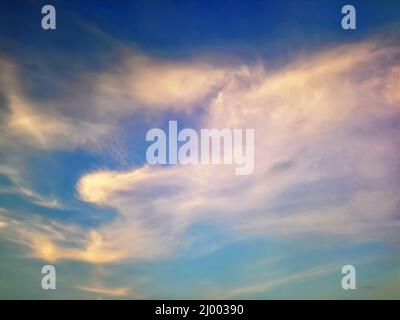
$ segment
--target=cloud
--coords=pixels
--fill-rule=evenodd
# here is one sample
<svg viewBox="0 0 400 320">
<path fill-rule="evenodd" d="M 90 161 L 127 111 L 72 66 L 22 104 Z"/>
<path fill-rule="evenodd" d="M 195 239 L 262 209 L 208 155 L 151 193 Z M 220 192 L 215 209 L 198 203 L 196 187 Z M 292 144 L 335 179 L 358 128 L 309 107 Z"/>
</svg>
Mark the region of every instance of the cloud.
<svg viewBox="0 0 400 320">
<path fill-rule="evenodd" d="M 88 292 L 110 296 L 121 297 L 126 296 L 130 293 L 129 292 L 128 288 L 112 288 L 94 287 L 78 287 L 78 289 Z"/>
<path fill-rule="evenodd" d="M 147 295 L 146 295 L 131 288 L 125 287 L 117 287 L 113 288 L 99 285 L 94 285 L 90 286 L 80 286 L 76 289 L 93 294 L 95 294 L 97 298 L 108 297 L 116 297 L 121 298 L 126 297 L 137 299 L 144 299 L 148 298 Z"/>
<path fill-rule="evenodd" d="M 396 164 L 399 160 L 396 151 L 396 140 L 399 133 L 385 125 L 398 115 L 396 101 L 388 101 L 381 88 L 393 86 L 396 79 L 387 80 L 397 62 L 393 58 L 399 50 L 372 41 L 350 46 L 343 46 L 300 59 L 273 73 L 267 73 L 261 65 L 241 67 L 226 74 L 221 88 L 207 106 L 205 116 L 199 120 L 201 128 L 256 128 L 256 153 L 255 174 L 247 177 L 234 176 L 230 167 L 210 166 L 175 166 L 159 168 L 146 166 L 123 172 L 102 170 L 84 175 L 76 186 L 83 200 L 112 207 L 120 214 L 116 221 L 98 231 L 108 233 L 112 239 L 122 238 L 131 243 L 130 229 L 154 234 L 151 242 L 167 238 L 171 248 L 190 242 L 184 230 L 197 221 L 207 220 L 229 226 L 243 236 L 298 236 L 321 234 L 369 240 L 386 238 L 396 233 L 398 222 L 395 218 L 399 203 Z M 109 243 L 117 251 L 127 245 L 114 240 Z M 132 251 L 126 251 L 125 258 L 136 258 Z M 278 166 L 282 163 L 290 163 L 290 166 Z M 148 254 L 158 256 L 156 250 Z"/>
<path fill-rule="evenodd" d="M 397 142 L 399 137 L 398 126 L 392 125 L 399 117 L 399 102 L 396 95 L 399 48 L 377 41 L 367 41 L 361 43 L 330 48 L 296 60 L 275 71 L 268 71 L 268 63 L 217 68 L 203 62 L 166 62 L 135 55 L 94 77 L 94 90 L 90 98 L 97 121 L 113 110 L 109 121 L 148 112 L 159 116 L 169 111 L 190 112 L 200 105 L 205 111 L 196 121 L 200 128 L 255 128 L 255 171 L 251 176 L 234 176 L 234 166 L 199 165 L 156 167 L 146 165 L 128 170 L 98 170 L 84 174 L 77 183 L 77 191 L 80 198 L 95 205 L 113 208 L 118 214 L 115 220 L 90 230 L 61 231 L 65 240 L 50 237 L 38 227 L 21 232 L 35 257 L 47 260 L 73 259 L 94 263 L 108 263 L 129 260 L 164 259 L 190 246 L 192 239 L 187 230 L 197 222 L 208 221 L 228 228 L 237 237 L 303 237 L 319 235 L 363 241 L 374 239 L 398 240 L 399 183 L 397 165 L 399 161 Z M 57 116 L 60 125 L 45 125 L 43 129 L 37 129 L 37 120 L 52 122 L 35 109 L 34 120 L 21 121 L 30 112 L 20 100 L 14 100 L 9 123 L 12 132 L 28 132 L 40 143 L 41 138 L 47 146 L 58 145 L 62 140 L 55 127 L 82 133 L 82 138 L 71 138 L 72 145 L 80 145 L 95 131 L 82 128 L 80 123 Z M 75 232 L 83 235 L 79 241 L 74 240 Z M 101 133 L 93 141 L 101 140 Z M 71 241 L 75 246 L 66 246 Z"/>
<path fill-rule="evenodd" d="M 0 229 L 6 228 L 8 225 L 4 218 L 3 217 L 4 210 L 0 208 Z"/>
<path fill-rule="evenodd" d="M 29 255 L 30 257 L 52 262 L 63 260 L 76 260 L 95 264 L 112 262 L 121 260 L 116 252 L 107 251 L 102 245 L 104 240 L 95 230 L 83 228 L 76 225 L 67 224 L 44 218 L 33 212 L 26 212 L 22 215 L 11 210 L 3 210 L 3 222 L 6 227 L 1 237 L 5 240 L 17 243 L 29 249 Z"/>
<path fill-rule="evenodd" d="M 33 203 L 37 205 L 49 208 L 62 208 L 61 204 L 56 198 L 52 196 L 48 197 L 44 197 L 33 190 L 26 185 L 19 171 L 12 167 L 4 165 L 0 165 L 0 174 L 5 176 L 9 178 L 14 185 L 13 186 L 5 187 L 0 188 L 0 193 L 6 193 L 17 194 L 29 200 Z"/>
<path fill-rule="evenodd" d="M 393 67 L 388 77 L 387 83 L 386 86 L 386 96 L 389 102 L 394 105 L 399 106 L 400 104 L 400 89 L 399 91 L 400 85 L 400 67 L 396 66 L 398 67 Z"/>
<path fill-rule="evenodd" d="M 315 279 L 319 279 L 333 273 L 339 274 L 342 266 L 346 265 L 346 262 L 342 261 L 337 261 L 331 263 L 318 266 L 310 266 L 300 270 L 295 270 L 291 272 L 280 270 L 276 272 L 264 274 L 261 278 L 259 272 L 246 272 L 242 281 L 246 280 L 244 285 L 238 285 L 234 287 L 226 288 L 219 288 L 215 287 L 210 289 L 209 295 L 216 299 L 237 299 L 249 297 L 253 297 L 260 294 L 264 294 L 278 288 Z M 371 257 L 359 259 L 355 265 L 358 267 L 375 262 L 378 259 L 382 259 L 382 257 L 370 256 Z M 254 275 L 259 278 L 256 282 L 254 279 Z"/>
<path fill-rule="evenodd" d="M 27 96 L 22 87 L 18 66 L 8 60 L 0 59 L 0 73 L 1 93 L 6 103 L 7 111 L 2 117 L 0 147 L 5 149 L 15 145 L 23 145 L 34 148 L 46 150 L 53 149 L 64 150 L 83 146 L 90 147 L 102 145 L 108 140 L 107 136 L 111 135 L 114 129 L 113 124 L 103 123 L 99 122 L 95 123 L 66 116 L 59 110 L 57 101 L 52 101 L 39 105 Z"/>
<path fill-rule="evenodd" d="M 212 92 L 220 87 L 229 70 L 222 69 L 205 62 L 174 62 L 159 61 L 134 53 L 122 63 L 102 73 L 96 77 L 96 98 L 98 105 L 110 112 L 115 110 L 118 114 L 122 113 L 131 114 L 140 108 L 151 112 L 156 111 L 177 110 L 177 111 L 192 110 L 195 104 L 200 102 Z M 118 106 L 117 111 L 114 106 Z"/>
<path fill-rule="evenodd" d="M 60 93 L 55 98 L 35 99 L 27 88 L 32 85 L 22 80 L 23 69 L 9 59 L 0 58 L 0 93 L 4 100 L 1 128 L 0 148 L 9 149 L 16 145 L 42 150 L 70 150 L 81 148 L 87 151 L 100 153 L 111 152 L 118 158 L 122 158 L 126 153 L 119 137 L 120 121 L 129 116 L 139 116 L 150 115 L 156 118 L 160 112 L 173 111 L 190 111 L 223 85 L 228 69 L 224 68 L 217 68 L 210 63 L 197 61 L 178 62 L 158 61 L 135 51 L 130 51 L 129 56 L 117 65 L 95 72 L 84 71 L 75 76 L 73 84 L 63 85 Z M 48 82 L 58 82 L 49 77 Z"/>
<path fill-rule="evenodd" d="M 332 273 L 338 270 L 338 265 L 324 265 L 326 266 L 321 266 L 307 269 L 299 272 L 295 272 L 288 275 L 280 276 L 275 278 L 268 281 L 263 281 L 255 283 L 256 284 L 242 286 L 230 289 L 231 290 L 224 290 L 214 295 L 220 299 L 232 299 L 236 297 L 253 296 L 258 294 L 265 293 L 277 287 L 278 287 L 298 282 L 304 281 L 310 278 L 315 278 L 323 276 L 327 274 Z"/>
</svg>

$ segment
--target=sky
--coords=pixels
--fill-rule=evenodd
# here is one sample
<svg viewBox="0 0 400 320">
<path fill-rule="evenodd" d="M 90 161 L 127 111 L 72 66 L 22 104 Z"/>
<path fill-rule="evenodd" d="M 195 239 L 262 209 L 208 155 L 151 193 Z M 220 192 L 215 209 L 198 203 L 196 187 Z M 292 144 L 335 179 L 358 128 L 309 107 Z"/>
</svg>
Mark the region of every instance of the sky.
<svg viewBox="0 0 400 320">
<path fill-rule="evenodd" d="M 400 1 L 238 1 L 93 1 L 4 1 L 0 5 L 0 299 L 400 299 L 400 89 Z M 153 128 L 167 129 L 169 121 L 178 121 L 178 128 L 255 129 L 254 170 L 251 175 L 235 176 L 233 165 L 151 165 L 146 162 L 146 133 Z M 41 7 L 51 3 L 56 9 L 56 30 L 42 30 Z M 341 8 L 350 2 L 356 9 L 357 29 L 343 30 Z M 357 290 L 343 290 L 341 268 L 350 264 L 356 268 Z M 48 264 L 55 266 L 57 290 L 43 290 L 41 269 Z"/>
</svg>

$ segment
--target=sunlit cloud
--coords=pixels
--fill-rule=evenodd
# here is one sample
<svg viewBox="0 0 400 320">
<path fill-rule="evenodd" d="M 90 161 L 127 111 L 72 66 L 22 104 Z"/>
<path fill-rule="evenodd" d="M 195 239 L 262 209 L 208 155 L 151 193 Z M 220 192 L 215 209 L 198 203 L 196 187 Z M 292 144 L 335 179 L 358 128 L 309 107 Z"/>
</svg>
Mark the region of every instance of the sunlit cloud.
<svg viewBox="0 0 400 320">
<path fill-rule="evenodd" d="M 394 141 L 397 133 L 383 129 L 380 135 L 356 135 L 353 130 L 374 130 L 374 121 L 390 121 L 398 112 L 397 105 L 378 90 L 392 83 L 393 56 L 399 51 L 397 47 L 386 47 L 376 42 L 366 42 L 359 45 L 335 48 L 298 61 L 269 75 L 261 66 L 242 68 L 226 75 L 222 87 L 208 105 L 206 115 L 199 120 L 202 125 L 215 128 L 234 127 L 250 127 L 256 129 L 256 154 L 255 175 L 244 178 L 236 178 L 229 168 L 210 166 L 179 166 L 164 168 L 146 166 L 123 172 L 104 170 L 87 174 L 81 178 L 77 186 L 82 200 L 115 208 L 121 216 L 109 226 L 98 231 L 105 232 L 113 239 L 120 237 L 130 239 L 130 230 L 139 228 L 145 234 L 152 233 L 151 243 L 168 237 L 171 249 L 177 243 L 184 242 L 184 231 L 189 225 L 204 219 L 227 225 L 245 235 L 303 236 L 309 234 L 345 235 L 351 238 L 378 239 L 394 234 L 398 224 L 396 217 L 398 184 L 391 180 L 397 159 Z M 304 193 L 303 199 L 285 209 L 285 194 Z M 136 258 L 131 250 L 124 258 Z M 174 210 L 169 210 L 169 203 L 174 203 Z M 371 140 L 377 146 L 371 151 Z M 339 195 L 336 188 L 345 188 Z M 390 67 L 384 67 L 384 63 L 390 63 Z M 291 210 L 283 214 L 281 209 Z"/>
<path fill-rule="evenodd" d="M 398 133 L 383 126 L 398 115 L 397 76 L 398 61 L 394 58 L 400 49 L 377 41 L 367 41 L 354 45 L 341 46 L 300 58 L 273 72 L 268 72 L 268 63 L 218 68 L 204 62 L 191 61 L 186 63 L 153 60 L 142 55 L 127 58 L 118 65 L 95 76 L 91 108 L 98 112 L 96 121 L 90 124 L 59 114 L 44 113 L 18 90 L 18 79 L 10 64 L 6 81 L 15 83 L 4 88 L 9 104 L 9 114 L 6 121 L 10 134 L 29 137 L 29 143 L 38 147 L 65 149 L 99 144 L 113 129 L 101 125 L 105 106 L 114 107 L 112 124 L 120 118 L 146 111 L 158 114 L 171 110 L 188 112 L 197 108 L 200 101 L 205 112 L 198 120 L 199 126 L 211 128 L 254 128 L 256 137 L 255 171 L 253 175 L 239 178 L 233 174 L 233 168 L 209 165 L 154 167 L 146 165 L 123 171 L 103 169 L 85 173 L 76 184 L 80 199 L 96 205 L 113 208 L 118 216 L 112 221 L 90 230 L 76 228 L 75 232 L 83 235 L 77 244 L 66 231 L 61 231 L 66 242 L 71 241 L 75 246 L 61 245 L 39 229 L 33 228 L 19 232 L 32 251 L 33 256 L 50 261 L 69 259 L 95 263 L 107 263 L 132 259 L 161 259 L 174 254 L 178 246 L 190 245 L 191 240 L 186 231 L 194 223 L 205 220 L 228 227 L 239 237 L 271 235 L 278 237 L 294 236 L 301 237 L 313 234 L 344 235 L 350 238 L 372 239 L 393 238 L 398 224 L 396 217 L 399 185 L 393 178 L 398 160 L 395 144 Z M 379 134 L 373 134 L 377 122 L 383 123 Z M 367 134 L 357 134 L 364 129 Z"/>
<path fill-rule="evenodd" d="M 108 296 L 123 297 L 128 295 L 129 294 L 129 290 L 126 288 L 112 288 L 92 287 L 78 287 L 78 289 L 88 292 L 100 294 Z"/>
<path fill-rule="evenodd" d="M 183 111 L 192 109 L 195 103 L 199 103 L 213 91 L 219 89 L 229 70 L 216 67 L 211 64 L 203 62 L 190 62 L 176 63 L 154 60 L 142 55 L 133 53 L 124 62 L 106 72 L 99 75 L 96 79 L 96 100 L 101 108 L 106 108 L 111 112 L 124 113 L 129 114 L 141 109 L 151 112 L 173 110 Z M 118 106 L 117 111 L 114 106 Z"/>
</svg>

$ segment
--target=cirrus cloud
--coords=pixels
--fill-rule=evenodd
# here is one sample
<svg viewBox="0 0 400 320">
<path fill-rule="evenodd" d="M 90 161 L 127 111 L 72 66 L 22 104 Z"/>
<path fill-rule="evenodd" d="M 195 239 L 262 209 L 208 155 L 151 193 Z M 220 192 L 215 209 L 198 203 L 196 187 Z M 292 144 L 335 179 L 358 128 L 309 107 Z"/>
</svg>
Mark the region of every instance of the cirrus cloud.
<svg viewBox="0 0 400 320">
<path fill-rule="evenodd" d="M 232 167 L 211 165 L 154 167 L 146 165 L 123 171 L 102 169 L 85 174 L 78 180 L 77 189 L 80 198 L 95 205 L 109 207 L 117 211 L 117 218 L 93 230 L 76 229 L 78 234 L 85 234 L 79 242 L 74 241 L 69 232 L 63 230 L 65 239 L 53 239 L 40 229 L 29 229 L 19 233 L 32 250 L 34 256 L 47 260 L 73 259 L 94 263 L 107 263 L 126 260 L 165 258 L 190 245 L 193 240 L 187 232 L 189 227 L 203 220 L 228 227 L 236 237 L 305 237 L 316 234 L 359 241 L 382 239 L 398 240 L 399 183 L 397 171 L 399 131 L 396 125 L 400 118 L 397 95 L 399 62 L 396 58 L 399 52 L 398 46 L 387 46 L 381 41 L 368 41 L 357 44 L 331 48 L 297 60 L 280 69 L 270 72 L 261 64 L 232 67 L 212 68 L 210 64 L 191 62 L 187 64 L 155 61 L 145 57 L 130 57 L 117 66 L 96 76 L 91 108 L 97 113 L 97 121 L 115 109 L 113 120 L 148 112 L 160 115 L 171 110 L 182 112 L 193 110 L 200 104 L 206 112 L 196 121 L 201 128 L 255 128 L 255 168 L 253 176 L 235 177 Z M 38 107 L 26 108 L 22 99 L 11 100 L 10 128 L 12 132 L 27 132 L 38 142 L 57 145 L 61 139 L 57 128 L 82 134 L 71 143 L 78 146 L 100 128 L 97 122 L 87 130 L 59 115 L 55 120 L 37 112 Z M 100 141 L 110 131 L 106 129 L 98 136 Z M 72 247 L 66 246 L 69 241 L 76 244 Z"/>
</svg>

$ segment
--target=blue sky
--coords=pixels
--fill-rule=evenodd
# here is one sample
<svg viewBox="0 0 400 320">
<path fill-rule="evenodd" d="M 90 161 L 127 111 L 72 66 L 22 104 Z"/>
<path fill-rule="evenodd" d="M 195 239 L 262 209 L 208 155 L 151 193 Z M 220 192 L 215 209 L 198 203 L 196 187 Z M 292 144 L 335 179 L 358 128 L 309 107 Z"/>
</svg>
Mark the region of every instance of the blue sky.
<svg viewBox="0 0 400 320">
<path fill-rule="evenodd" d="M 107 1 L 52 1 L 57 11 L 57 30 L 45 31 L 40 26 L 42 1 L 1 1 L 0 6 L 0 254 L 0 297 L 21 299 L 98 298 L 134 299 L 153 298 L 253 298 L 257 299 L 298 298 L 400 298 L 399 239 L 399 186 L 400 60 L 399 32 L 400 6 L 396 1 L 351 1 L 357 11 L 357 30 L 343 30 L 340 25 L 342 1 L 236 1 L 122 1 L 117 5 Z M 255 167 L 253 175 L 239 177 L 230 166 L 150 166 L 146 164 L 146 132 L 152 128 L 167 128 L 169 120 L 177 120 L 179 128 L 255 128 Z M 340 287 L 342 265 L 351 264 L 357 268 L 357 290 L 347 292 Z M 41 289 L 41 266 L 52 263 L 57 269 L 57 291 Z"/>
</svg>

